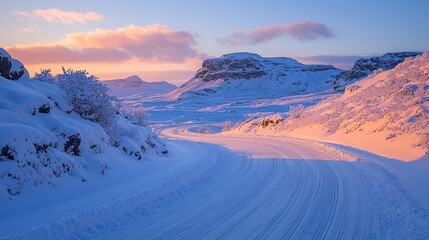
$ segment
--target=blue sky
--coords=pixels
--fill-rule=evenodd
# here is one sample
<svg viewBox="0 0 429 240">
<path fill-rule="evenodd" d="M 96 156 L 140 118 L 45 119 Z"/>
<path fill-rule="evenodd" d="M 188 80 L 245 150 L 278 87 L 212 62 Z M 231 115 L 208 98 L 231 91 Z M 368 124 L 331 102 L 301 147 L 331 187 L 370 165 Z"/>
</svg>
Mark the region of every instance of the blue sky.
<svg viewBox="0 0 429 240">
<path fill-rule="evenodd" d="M 197 69 L 202 59 L 209 56 L 219 56 L 226 53 L 241 51 L 255 52 L 263 56 L 289 56 L 305 62 L 323 63 L 323 56 L 328 55 L 331 63 L 341 67 L 349 66 L 355 56 L 365 56 L 394 51 L 423 51 L 429 48 L 429 32 L 426 27 L 429 22 L 429 1 L 401 1 L 397 0 L 371 1 L 253 1 L 140 1 L 76 0 L 72 1 L 48 0 L 35 1 L 21 0 L 2 0 L 0 30 L 3 34 L 0 40 L 0 46 L 15 52 L 19 56 L 24 55 L 24 63 L 36 69 L 42 65 L 55 68 L 60 64 L 67 64 L 73 67 L 81 66 L 105 78 L 118 77 L 132 73 L 149 76 L 149 80 L 174 80 L 174 72 L 182 82 L 190 74 Z M 76 51 L 82 47 L 76 43 L 69 45 L 67 34 L 80 32 L 85 35 L 98 28 L 106 31 L 129 27 L 131 25 L 140 27 L 143 32 L 135 37 L 151 37 L 148 33 L 169 31 L 168 37 L 173 39 L 161 46 L 152 46 L 156 41 L 138 48 L 145 52 L 144 47 L 153 49 L 164 48 L 160 54 L 176 54 L 172 52 L 165 52 L 165 48 L 179 48 L 180 54 L 174 59 L 165 58 L 161 59 L 145 54 L 128 56 L 117 62 L 111 61 L 106 62 L 93 59 L 84 60 L 90 54 L 82 55 L 82 62 L 58 59 L 58 64 L 52 64 L 53 59 L 35 63 L 29 59 L 34 57 L 28 49 L 31 46 L 65 46 L 68 50 Z M 103 18 L 101 19 L 67 23 L 42 18 L 43 12 L 35 16 L 37 10 L 57 9 L 63 12 L 85 13 L 94 12 Z M 302 37 L 308 27 L 299 25 L 304 22 L 308 22 L 313 35 Z M 116 57 L 111 51 L 103 51 L 102 56 Z M 119 46 L 101 44 L 105 48 L 123 49 Z M 254 39 L 257 32 L 265 34 L 261 40 Z M 332 62 L 332 55 L 339 56 L 337 64 Z M 161 27 L 146 29 L 155 23 L 166 28 Z M 184 42 L 177 43 L 174 38 L 185 38 Z M 96 48 L 100 51 L 100 45 L 88 46 L 84 48 Z M 234 39 L 234 44 L 228 44 L 230 39 Z M 115 67 L 105 69 L 109 64 Z M 125 29 L 122 34 L 129 34 Z"/>
</svg>

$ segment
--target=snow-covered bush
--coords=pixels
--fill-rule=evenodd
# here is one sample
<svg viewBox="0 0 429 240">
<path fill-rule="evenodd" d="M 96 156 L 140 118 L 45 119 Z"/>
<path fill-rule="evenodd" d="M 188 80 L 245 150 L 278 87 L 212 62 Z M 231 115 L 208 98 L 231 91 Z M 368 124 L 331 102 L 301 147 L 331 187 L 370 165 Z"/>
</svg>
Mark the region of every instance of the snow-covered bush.
<svg viewBox="0 0 429 240">
<path fill-rule="evenodd" d="M 116 146 L 126 154 L 133 157 L 138 160 L 142 160 L 145 154 L 164 154 L 169 153 L 163 141 L 156 136 L 149 128 L 137 125 L 132 122 L 126 114 L 122 113 L 118 115 L 117 120 L 115 124 L 116 134 L 115 146 Z"/>
<path fill-rule="evenodd" d="M 228 121 L 227 121 L 223 123 L 223 127 L 221 131 L 224 132 L 230 131 L 233 127 L 233 126 L 232 122 Z"/>
<path fill-rule="evenodd" d="M 67 98 L 73 109 L 76 112 L 83 118 L 92 121 L 101 125 L 111 136 L 114 132 L 113 126 L 116 115 L 120 107 L 119 101 L 117 98 L 113 97 L 108 94 L 108 88 L 97 79 L 94 75 L 90 75 L 85 71 L 74 71 L 70 69 L 68 70 L 64 70 L 62 74 L 57 75 L 55 80 L 65 93 Z"/>
<path fill-rule="evenodd" d="M 114 124 L 116 115 L 119 111 L 120 107 L 120 103 L 118 99 L 108 94 L 108 88 L 97 79 L 94 75 L 90 75 L 84 70 L 75 71 L 70 69 L 68 70 L 63 69 L 63 74 L 59 74 L 55 76 L 51 75 L 51 70 L 47 69 L 41 71 L 41 73 L 36 73 L 34 79 L 44 82 L 53 83 L 59 86 L 65 92 L 67 100 L 72 107 L 72 110 L 77 113 L 83 118 L 99 124 L 105 129 L 109 136 L 114 137 L 115 133 Z"/>
<path fill-rule="evenodd" d="M 148 115 L 143 107 L 138 107 L 132 110 L 132 114 L 135 119 L 136 123 L 137 124 L 141 126 L 145 126 L 146 118 L 147 120 Z"/>
<path fill-rule="evenodd" d="M 289 115 L 292 119 L 296 119 L 301 117 L 303 115 L 305 108 L 302 104 L 300 104 L 296 106 L 290 106 Z"/>
<path fill-rule="evenodd" d="M 33 79 L 40 81 L 50 83 L 54 83 L 55 85 L 55 77 L 52 75 L 51 70 L 52 69 L 41 69 L 41 72 L 39 73 L 35 73 L 35 75 Z"/>
</svg>

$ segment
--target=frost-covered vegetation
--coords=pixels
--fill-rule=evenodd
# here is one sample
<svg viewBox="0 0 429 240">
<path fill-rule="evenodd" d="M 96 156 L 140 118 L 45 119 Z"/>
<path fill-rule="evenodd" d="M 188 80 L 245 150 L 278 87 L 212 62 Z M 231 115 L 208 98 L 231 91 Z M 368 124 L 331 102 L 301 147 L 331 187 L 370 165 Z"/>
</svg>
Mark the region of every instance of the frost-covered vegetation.
<svg viewBox="0 0 429 240">
<path fill-rule="evenodd" d="M 115 118 L 120 109 L 120 103 L 117 98 L 108 94 L 108 88 L 97 79 L 97 77 L 90 75 L 85 71 L 63 70 L 63 74 L 60 74 L 54 77 L 49 70 L 43 70 L 39 73 L 35 75 L 35 79 L 45 82 L 49 82 L 58 85 L 65 93 L 68 102 L 72 107 L 74 112 L 78 113 L 83 118 L 101 125 L 113 138 Z"/>
<path fill-rule="evenodd" d="M 57 177 L 71 176 L 85 182 L 88 178 L 88 165 L 97 166 L 99 174 L 105 174 L 110 161 L 119 161 L 108 157 L 112 153 L 122 155 L 124 159 L 130 157 L 134 159 L 147 159 L 150 154 L 167 153 L 165 145 L 158 137 L 147 128 L 136 124 L 142 120 L 120 112 L 118 101 L 107 94 L 107 88 L 93 76 L 89 75 L 84 71 L 76 71 L 68 70 L 61 74 L 54 76 L 48 70 L 44 70 L 32 79 L 24 76 L 15 82 L 0 76 L 0 193 L 9 196 L 18 194 L 23 188 L 41 185 L 55 185 Z M 93 157 L 99 155 L 103 157 Z"/>
<path fill-rule="evenodd" d="M 387 131 L 386 139 L 406 134 L 416 134 L 423 138 L 428 136 L 429 132 L 429 51 L 422 56 L 414 59 L 409 59 L 399 65 L 393 70 L 385 72 L 378 72 L 361 81 L 346 88 L 345 94 L 328 99 L 315 106 L 300 112 L 300 116 L 288 119 L 285 126 L 288 129 L 293 129 L 305 126 L 316 125 L 320 125 L 326 131 L 331 133 L 339 131 L 345 133 L 355 132 L 357 131 L 369 134 L 376 132 Z"/>
</svg>

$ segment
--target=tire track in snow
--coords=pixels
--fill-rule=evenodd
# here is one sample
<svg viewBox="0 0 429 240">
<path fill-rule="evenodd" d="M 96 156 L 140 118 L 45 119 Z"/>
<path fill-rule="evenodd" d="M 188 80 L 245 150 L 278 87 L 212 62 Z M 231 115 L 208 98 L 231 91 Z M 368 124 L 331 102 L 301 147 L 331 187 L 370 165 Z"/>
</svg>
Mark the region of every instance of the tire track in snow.
<svg viewBox="0 0 429 240">
<path fill-rule="evenodd" d="M 140 215 L 129 214 L 129 222 L 111 223 L 100 227 L 91 235 L 97 239 L 378 239 L 382 238 L 407 239 L 429 239 L 427 215 L 419 214 L 419 210 L 405 194 L 401 187 L 395 183 L 384 169 L 367 162 L 349 162 L 341 161 L 344 155 L 326 151 L 315 145 L 286 140 L 200 135 L 186 135 L 186 129 L 175 128 L 162 132 L 167 137 L 207 142 L 221 145 L 236 153 L 227 154 L 221 148 L 212 156 L 217 163 L 217 171 L 206 171 L 208 181 L 196 181 L 190 182 L 193 186 L 177 189 L 176 201 L 155 211 Z"/>
</svg>

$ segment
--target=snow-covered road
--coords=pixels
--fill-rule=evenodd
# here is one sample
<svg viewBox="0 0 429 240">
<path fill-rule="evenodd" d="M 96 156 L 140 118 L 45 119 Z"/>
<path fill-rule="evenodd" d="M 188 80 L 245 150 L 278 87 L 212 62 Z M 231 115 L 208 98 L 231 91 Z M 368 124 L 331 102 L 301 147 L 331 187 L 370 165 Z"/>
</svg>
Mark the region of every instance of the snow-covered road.
<svg viewBox="0 0 429 240">
<path fill-rule="evenodd" d="M 395 176 L 369 159 L 351 154 L 333 146 L 310 141 L 285 138 L 273 138 L 195 134 L 182 127 L 161 130 L 160 135 L 174 140 L 170 141 L 176 151 L 189 154 L 178 154 L 191 160 L 173 176 L 154 185 L 143 175 L 139 182 L 145 187 L 136 187 L 135 194 L 123 196 L 114 201 L 110 200 L 92 209 L 63 217 L 53 222 L 2 237 L 0 239 L 106 239 L 429 239 L 429 214 L 411 198 L 407 191 Z"/>
<path fill-rule="evenodd" d="M 93 233 L 99 239 L 299 239 L 425 239 L 429 238 L 427 213 L 411 199 L 388 171 L 372 163 L 358 160 L 347 154 L 327 146 L 310 142 L 279 139 L 249 138 L 213 135 L 201 135 L 188 133 L 185 128 L 172 128 L 160 132 L 164 137 L 212 143 L 223 147 L 213 145 L 209 147 L 206 161 L 199 173 L 187 178 L 187 184 L 172 189 L 159 204 L 149 203 L 140 214 L 129 214 L 127 219 L 106 223 Z"/>
</svg>

